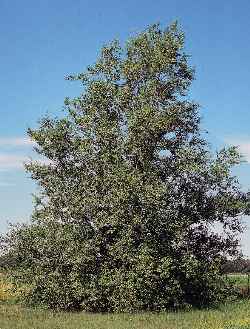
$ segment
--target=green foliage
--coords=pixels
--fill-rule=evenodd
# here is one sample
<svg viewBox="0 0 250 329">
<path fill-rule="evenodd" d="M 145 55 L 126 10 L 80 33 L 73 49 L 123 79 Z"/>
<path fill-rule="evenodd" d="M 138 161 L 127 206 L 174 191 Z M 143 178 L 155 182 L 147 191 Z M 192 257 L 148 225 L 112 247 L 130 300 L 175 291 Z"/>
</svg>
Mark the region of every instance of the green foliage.
<svg viewBox="0 0 250 329">
<path fill-rule="evenodd" d="M 50 160 L 44 164 L 33 161 L 25 166 L 40 187 L 40 194 L 36 196 L 32 223 L 12 230 L 5 239 L 5 250 L 13 260 L 12 273 L 17 285 L 29 285 L 30 289 L 26 296 L 30 302 L 43 304 L 54 309 L 83 309 L 91 311 L 110 311 L 164 310 L 170 307 L 204 306 L 223 298 L 223 285 L 219 284 L 221 259 L 226 256 L 235 254 L 238 246 L 237 233 L 242 230 L 240 216 L 245 212 L 247 196 L 240 191 L 237 181 L 231 174 L 231 167 L 242 160 L 235 148 L 224 149 L 213 157 L 200 131 L 199 106 L 185 97 L 194 76 L 194 70 L 188 65 L 188 57 L 184 51 L 184 36 L 175 23 L 163 30 L 156 24 L 129 40 L 123 48 L 117 40 L 103 48 L 97 62 L 84 73 L 70 76 L 66 79 L 80 81 L 83 85 L 83 93 L 77 98 L 64 100 L 67 114 L 64 118 L 43 118 L 38 129 L 28 131 L 29 136 L 37 143 L 36 151 Z M 212 228 L 219 225 L 223 228 L 223 235 Z"/>
</svg>

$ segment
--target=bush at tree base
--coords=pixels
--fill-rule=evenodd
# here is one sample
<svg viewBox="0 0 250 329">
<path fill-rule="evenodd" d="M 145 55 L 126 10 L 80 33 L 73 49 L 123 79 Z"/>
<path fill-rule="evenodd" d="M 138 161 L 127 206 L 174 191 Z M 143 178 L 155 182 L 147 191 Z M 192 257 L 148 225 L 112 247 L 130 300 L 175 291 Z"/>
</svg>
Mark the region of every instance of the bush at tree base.
<svg viewBox="0 0 250 329">
<path fill-rule="evenodd" d="M 188 57 L 184 51 L 184 35 L 175 23 L 163 30 L 156 24 L 129 39 L 123 48 L 117 40 L 104 47 L 95 64 L 87 68 L 86 73 L 69 76 L 67 80 L 79 80 L 83 85 L 83 92 L 78 98 L 64 100 L 67 113 L 63 118 L 43 117 L 38 128 L 27 132 L 36 145 L 36 151 L 48 159 L 46 163 L 32 161 L 25 166 L 40 188 L 40 192 L 35 198 L 35 207 L 31 223 L 14 227 L 2 240 L 3 250 L 11 260 L 8 267 L 10 274 L 16 285 L 29 287 L 24 297 L 31 304 L 42 304 L 53 309 L 81 309 L 98 312 L 110 312 L 152 310 L 164 310 L 171 307 L 204 306 L 217 302 L 225 297 L 226 289 L 220 275 L 221 264 L 225 257 L 237 254 L 238 246 L 238 235 L 242 230 L 241 217 L 247 210 L 248 195 L 242 192 L 236 178 L 231 175 L 231 168 L 241 162 L 241 158 L 235 146 L 222 150 L 215 155 L 211 153 L 200 128 L 199 106 L 187 98 L 187 91 L 194 77 L 194 70 L 188 65 Z M 223 233 L 213 228 L 219 226 L 223 228 Z"/>
</svg>

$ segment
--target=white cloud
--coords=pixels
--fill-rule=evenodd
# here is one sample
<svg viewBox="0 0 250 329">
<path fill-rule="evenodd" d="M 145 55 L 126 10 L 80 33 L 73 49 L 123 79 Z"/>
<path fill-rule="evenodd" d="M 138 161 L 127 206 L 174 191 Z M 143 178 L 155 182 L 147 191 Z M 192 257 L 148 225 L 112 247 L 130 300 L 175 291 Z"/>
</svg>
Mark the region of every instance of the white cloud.
<svg viewBox="0 0 250 329">
<path fill-rule="evenodd" d="M 23 163 L 29 160 L 30 159 L 26 156 L 15 155 L 9 154 L 0 154 L 0 169 L 22 169 L 23 167 Z"/>
<path fill-rule="evenodd" d="M 34 145 L 34 142 L 29 139 L 31 138 L 25 137 L 0 137 L 0 146 L 30 146 Z"/>
<path fill-rule="evenodd" d="M 250 142 L 248 143 L 243 143 L 237 144 L 239 147 L 239 149 L 241 153 L 244 157 L 247 162 L 250 163 Z"/>
<path fill-rule="evenodd" d="M 1 149 L 0 158 L 0 172 L 12 170 L 20 170 L 24 169 L 24 163 L 30 161 L 30 157 L 27 155 L 33 154 L 32 147 L 35 143 L 31 141 L 29 137 L 8 137 L 0 136 L 0 151 Z M 26 147 L 30 148 L 28 153 Z M 22 148 L 25 147 L 26 151 Z M 1 181 L 0 184 L 1 187 Z"/>
<path fill-rule="evenodd" d="M 24 163 L 30 162 L 31 158 L 31 157 L 26 156 L 22 155 L 6 154 L 0 154 L 0 172 L 5 172 L 11 170 L 20 170 L 24 169 Z M 38 163 L 39 164 L 43 164 L 48 165 L 52 163 L 49 159 L 43 158 L 32 157 L 32 161 L 34 161 Z M 0 184 L 1 186 L 1 182 Z"/>
<path fill-rule="evenodd" d="M 31 146 L 36 144 L 27 137 L 0 137 L 0 151 L 1 149 L 0 158 L 0 172 L 7 172 L 10 170 L 20 170 L 24 169 L 24 163 L 31 161 L 31 154 L 33 160 L 39 163 L 44 164 L 49 164 L 52 162 L 47 159 L 41 157 L 34 153 Z M 30 147 L 30 149 L 23 149 L 23 147 Z M 3 186 L 1 182 L 0 181 L 0 186 Z"/>
</svg>

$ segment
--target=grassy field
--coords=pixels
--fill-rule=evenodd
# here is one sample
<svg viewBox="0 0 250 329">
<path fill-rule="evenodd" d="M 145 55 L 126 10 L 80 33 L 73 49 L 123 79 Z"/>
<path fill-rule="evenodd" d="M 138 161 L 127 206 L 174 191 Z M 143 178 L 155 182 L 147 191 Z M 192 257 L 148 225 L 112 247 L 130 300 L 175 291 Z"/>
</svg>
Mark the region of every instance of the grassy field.
<svg viewBox="0 0 250 329">
<path fill-rule="evenodd" d="M 211 310 L 180 312 L 173 312 L 154 314 L 150 313 L 136 314 L 99 314 L 77 313 L 55 313 L 47 311 L 21 308 L 20 306 L 14 305 L 0 304 L 0 328 L 3 329 L 136 329 L 213 329 L 245 329 L 250 328 L 250 301 L 247 300 L 222 306 L 217 309 Z"/>
</svg>

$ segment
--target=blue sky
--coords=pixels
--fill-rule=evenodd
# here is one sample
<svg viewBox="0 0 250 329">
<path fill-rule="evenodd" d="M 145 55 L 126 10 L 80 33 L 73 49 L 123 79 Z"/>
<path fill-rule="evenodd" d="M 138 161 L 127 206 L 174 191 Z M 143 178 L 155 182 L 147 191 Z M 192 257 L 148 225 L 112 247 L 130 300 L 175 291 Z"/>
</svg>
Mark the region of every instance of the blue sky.
<svg viewBox="0 0 250 329">
<path fill-rule="evenodd" d="M 250 131 L 249 127 L 250 115 L 250 2 L 246 0 L 237 1 L 233 0 L 188 1 L 182 0 L 175 1 L 161 0 L 156 1 L 142 0 L 113 1 L 63 0 L 0 0 L 0 38 L 1 42 L 0 61 L 0 89 L 1 101 L 0 112 L 1 116 L 0 127 L 0 231 L 6 231 L 7 221 L 14 222 L 28 219 L 32 209 L 31 193 L 35 191 L 35 185 L 23 171 L 22 162 L 32 155 L 32 145 L 25 138 L 27 127 L 35 127 L 38 119 L 46 113 L 57 114 L 62 112 L 64 97 L 78 95 L 81 89 L 77 83 L 70 83 L 64 80 L 64 76 L 71 73 L 82 72 L 87 65 L 93 63 L 101 46 L 114 38 L 118 38 L 123 41 L 134 33 L 142 30 L 151 23 L 159 22 L 164 26 L 177 19 L 186 33 L 186 51 L 192 55 L 191 62 L 196 68 L 196 79 L 191 90 L 191 98 L 201 103 L 202 126 L 209 131 L 208 138 L 215 149 L 229 143 L 239 145 L 248 162 L 234 170 L 245 189 L 250 189 Z M 242 240 L 244 252 L 250 256 L 250 228 L 244 235 Z"/>
</svg>

